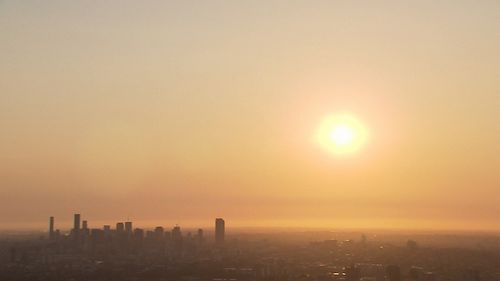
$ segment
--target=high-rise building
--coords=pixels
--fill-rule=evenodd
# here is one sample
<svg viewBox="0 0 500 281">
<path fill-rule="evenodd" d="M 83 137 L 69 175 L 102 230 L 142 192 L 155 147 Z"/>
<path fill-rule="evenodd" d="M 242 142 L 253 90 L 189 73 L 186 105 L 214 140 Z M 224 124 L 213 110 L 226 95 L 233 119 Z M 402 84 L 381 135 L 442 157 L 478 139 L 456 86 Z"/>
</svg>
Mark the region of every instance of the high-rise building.
<svg viewBox="0 0 500 281">
<path fill-rule="evenodd" d="M 104 235 L 105 237 L 109 237 L 111 234 L 111 229 L 110 225 L 104 225 L 103 228 Z"/>
<path fill-rule="evenodd" d="M 54 218 L 52 215 L 49 219 L 49 239 L 52 240 L 54 239 Z"/>
<path fill-rule="evenodd" d="M 125 232 L 129 235 L 133 234 L 132 233 L 132 228 L 133 230 L 132 223 L 133 222 L 127 221 L 129 222 L 125 222 Z"/>
<path fill-rule="evenodd" d="M 216 218 L 215 223 L 215 240 L 217 244 L 221 244 L 224 242 L 225 236 L 225 221 L 221 218 Z"/>
<path fill-rule="evenodd" d="M 175 256 L 179 256 L 182 254 L 183 248 L 183 239 L 180 226 L 177 226 L 177 225 L 172 229 L 171 234 L 171 239 L 173 255 Z"/>
<path fill-rule="evenodd" d="M 164 239 L 164 228 L 160 226 L 158 226 L 154 229 L 155 237 L 158 241 L 159 239 L 159 241 Z"/>
<path fill-rule="evenodd" d="M 183 241 L 182 240 L 182 235 L 180 226 L 176 226 L 172 229 L 171 233 L 171 237 L 172 241 L 177 242 Z"/>
<path fill-rule="evenodd" d="M 80 229 L 80 214 L 74 214 L 74 225 L 73 230 L 74 228 L 75 232 L 78 232 Z"/>
<path fill-rule="evenodd" d="M 118 222 L 116 225 L 116 232 L 119 233 L 123 233 L 125 228 L 124 227 L 124 223 L 122 222 Z"/>
<path fill-rule="evenodd" d="M 80 231 L 80 214 L 74 214 L 74 220 L 73 235 L 75 242 L 77 242 L 79 241 Z"/>
<path fill-rule="evenodd" d="M 82 220 L 82 224 L 81 235 L 82 239 L 86 241 L 87 239 L 90 235 L 90 229 L 88 228 L 88 224 L 87 220 Z"/>
</svg>

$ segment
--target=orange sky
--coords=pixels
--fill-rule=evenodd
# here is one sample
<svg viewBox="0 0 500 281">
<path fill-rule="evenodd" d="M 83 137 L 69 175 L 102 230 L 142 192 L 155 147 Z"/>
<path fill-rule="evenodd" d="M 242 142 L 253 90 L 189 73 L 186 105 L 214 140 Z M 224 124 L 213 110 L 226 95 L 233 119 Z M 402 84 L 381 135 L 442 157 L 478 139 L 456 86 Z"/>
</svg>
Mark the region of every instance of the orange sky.
<svg viewBox="0 0 500 281">
<path fill-rule="evenodd" d="M 500 32 L 500 4 L 496 1 L 445 1 L 316 1 L 209 1 L 205 2 L 95 1 L 0 1 L 0 228 L 45 226 L 48 215 L 55 215 L 60 227 L 69 227 L 72 212 L 81 212 L 91 224 L 112 223 L 129 217 L 136 222 L 190 225 L 211 225 L 214 217 L 225 217 L 229 225 L 343 227 L 500 229 L 500 79 Z M 329 152 L 312 140 L 325 116 L 347 111 L 361 121 L 371 134 L 368 142 L 357 153 L 340 157 Z"/>
</svg>

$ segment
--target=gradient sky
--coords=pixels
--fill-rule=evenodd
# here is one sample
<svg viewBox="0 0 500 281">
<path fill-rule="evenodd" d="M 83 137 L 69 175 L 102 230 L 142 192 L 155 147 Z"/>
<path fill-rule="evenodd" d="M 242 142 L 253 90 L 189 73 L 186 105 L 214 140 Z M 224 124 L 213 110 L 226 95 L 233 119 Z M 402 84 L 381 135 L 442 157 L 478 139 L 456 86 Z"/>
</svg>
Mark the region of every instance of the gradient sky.
<svg viewBox="0 0 500 281">
<path fill-rule="evenodd" d="M 492 0 L 483 1 L 415 1 L 0 1 L 0 228 L 45 226 L 48 215 L 55 215 L 59 227 L 68 227 L 73 212 L 81 212 L 92 227 L 129 218 L 144 225 L 211 225 L 215 216 L 225 217 L 229 226 L 397 227 L 408 228 L 500 229 L 500 2 Z M 370 130 L 370 141 L 358 153 L 342 157 L 334 156 L 311 140 L 324 117 L 339 112 L 350 112 Z"/>
</svg>

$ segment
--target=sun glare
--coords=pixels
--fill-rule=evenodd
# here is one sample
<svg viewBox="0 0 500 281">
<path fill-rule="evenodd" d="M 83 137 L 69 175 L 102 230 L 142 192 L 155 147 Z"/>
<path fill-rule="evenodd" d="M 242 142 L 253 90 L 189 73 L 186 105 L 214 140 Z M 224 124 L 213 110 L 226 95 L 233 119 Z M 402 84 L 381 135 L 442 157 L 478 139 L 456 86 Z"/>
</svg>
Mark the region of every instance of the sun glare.
<svg viewBox="0 0 500 281">
<path fill-rule="evenodd" d="M 325 118 L 320 127 L 318 132 L 317 139 L 320 145 L 327 150 L 335 154 L 351 154 L 360 150 L 366 142 L 368 135 L 367 131 L 360 121 L 351 115 L 347 114 L 339 114 L 337 115 L 332 115 Z"/>
</svg>

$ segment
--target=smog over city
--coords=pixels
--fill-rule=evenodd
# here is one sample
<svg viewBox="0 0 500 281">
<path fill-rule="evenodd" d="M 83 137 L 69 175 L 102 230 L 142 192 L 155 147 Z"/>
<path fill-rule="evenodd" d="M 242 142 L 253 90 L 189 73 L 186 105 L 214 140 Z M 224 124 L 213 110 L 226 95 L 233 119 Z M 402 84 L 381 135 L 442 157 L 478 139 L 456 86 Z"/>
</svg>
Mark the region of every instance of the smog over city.
<svg viewBox="0 0 500 281">
<path fill-rule="evenodd" d="M 167 1 L 0 0 L 0 280 L 16 281 L 500 281 L 500 1 L 414 0 L 347 1 L 343 0 Z"/>
</svg>

